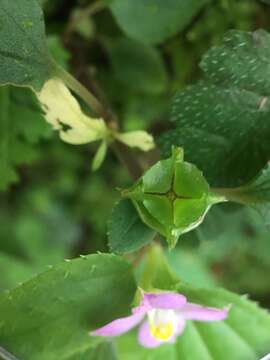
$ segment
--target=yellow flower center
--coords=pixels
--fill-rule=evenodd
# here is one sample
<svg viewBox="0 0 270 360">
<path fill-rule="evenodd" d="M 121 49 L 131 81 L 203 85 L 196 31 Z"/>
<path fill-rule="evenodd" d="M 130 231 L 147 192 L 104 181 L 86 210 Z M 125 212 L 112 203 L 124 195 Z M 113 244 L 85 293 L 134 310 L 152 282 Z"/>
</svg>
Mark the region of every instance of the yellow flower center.
<svg viewBox="0 0 270 360">
<path fill-rule="evenodd" d="M 148 312 L 148 314 L 149 326 L 151 335 L 157 340 L 162 341 L 166 341 L 170 340 L 175 333 L 177 325 L 177 318 L 175 312 L 172 310 L 158 309 L 154 309 Z"/>
<path fill-rule="evenodd" d="M 157 326 L 153 324 L 150 325 L 150 330 L 151 334 L 155 339 L 163 341 L 166 341 L 170 339 L 174 333 L 174 328 L 173 323 L 168 323 L 160 324 Z"/>
</svg>

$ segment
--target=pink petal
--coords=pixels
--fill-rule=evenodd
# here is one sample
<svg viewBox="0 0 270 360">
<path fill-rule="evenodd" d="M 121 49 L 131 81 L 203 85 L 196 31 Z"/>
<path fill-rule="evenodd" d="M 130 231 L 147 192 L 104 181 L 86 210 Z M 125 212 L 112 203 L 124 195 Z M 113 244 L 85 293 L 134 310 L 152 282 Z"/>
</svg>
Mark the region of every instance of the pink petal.
<svg viewBox="0 0 270 360">
<path fill-rule="evenodd" d="M 162 344 L 162 342 L 158 340 L 157 340 L 151 335 L 148 321 L 144 321 L 146 322 L 143 322 L 139 329 L 138 336 L 138 340 L 141 345 L 147 348 L 153 348 L 158 346 Z"/>
<path fill-rule="evenodd" d="M 201 321 L 217 321 L 224 320 L 228 315 L 228 308 L 222 309 L 207 307 L 203 307 L 203 306 L 191 303 L 187 303 L 180 311 L 179 314 L 185 318 L 183 319 L 187 319 Z"/>
<path fill-rule="evenodd" d="M 171 292 L 166 292 L 168 293 L 144 293 L 144 296 L 139 306 L 132 311 L 137 312 L 135 313 L 145 310 L 143 311 L 148 311 L 154 308 L 165 309 L 181 309 L 186 303 L 187 302 L 186 297 L 180 294 L 175 293 Z"/>
<path fill-rule="evenodd" d="M 95 336 L 103 336 L 107 337 L 118 336 L 128 331 L 137 325 L 143 318 L 145 314 L 143 313 L 139 313 L 126 317 L 117 319 L 100 328 L 99 328 L 94 331 L 90 333 L 90 335 Z"/>
<path fill-rule="evenodd" d="M 178 316 L 178 322 L 176 331 L 174 336 L 171 341 L 172 342 L 174 342 L 177 336 L 181 335 L 183 333 L 185 326 L 186 322 L 183 318 L 182 316 Z"/>
</svg>

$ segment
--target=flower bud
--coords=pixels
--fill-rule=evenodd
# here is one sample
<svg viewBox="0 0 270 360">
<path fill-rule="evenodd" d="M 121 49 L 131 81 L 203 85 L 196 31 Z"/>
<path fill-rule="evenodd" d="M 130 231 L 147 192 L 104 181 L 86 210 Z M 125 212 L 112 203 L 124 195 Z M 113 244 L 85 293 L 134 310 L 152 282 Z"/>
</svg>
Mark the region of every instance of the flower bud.
<svg viewBox="0 0 270 360">
<path fill-rule="evenodd" d="M 135 206 L 143 222 L 158 232 L 166 238 L 170 248 L 175 246 L 180 235 L 197 227 L 203 220 L 205 215 L 213 203 L 223 201 L 210 192 L 209 186 L 205 178 L 195 165 L 188 163 L 183 160 L 183 150 L 180 148 L 173 148 L 171 157 L 167 159 L 159 161 L 153 166 L 136 182 L 132 188 L 123 192 L 123 196 L 130 198 Z"/>
</svg>

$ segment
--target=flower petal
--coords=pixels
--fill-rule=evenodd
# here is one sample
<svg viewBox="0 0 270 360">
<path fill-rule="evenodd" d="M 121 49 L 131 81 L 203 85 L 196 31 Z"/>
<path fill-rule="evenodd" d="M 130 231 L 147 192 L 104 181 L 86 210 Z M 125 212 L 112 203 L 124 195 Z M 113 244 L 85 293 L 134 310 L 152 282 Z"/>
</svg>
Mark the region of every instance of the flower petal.
<svg viewBox="0 0 270 360">
<path fill-rule="evenodd" d="M 209 307 L 206 307 L 199 305 L 191 303 L 187 303 L 180 311 L 179 313 L 186 319 L 201 321 L 217 321 L 224 320 L 228 315 L 229 308 L 221 309 Z"/>
<path fill-rule="evenodd" d="M 83 144 L 97 140 L 107 138 L 109 135 L 109 131 L 103 119 L 92 118 L 84 114 L 76 98 L 72 94 L 68 88 L 62 80 L 58 78 L 52 78 L 46 82 L 40 92 L 37 92 L 36 95 L 44 111 L 44 115 L 47 121 L 52 125 L 55 130 L 59 130 L 61 138 L 64 141 L 73 144 Z M 69 130 L 65 131 L 63 124 L 67 126 Z"/>
<path fill-rule="evenodd" d="M 187 301 L 185 296 L 183 295 L 171 292 L 166 292 L 168 293 L 144 293 L 144 296 L 142 301 L 139 307 L 143 306 L 148 310 L 153 308 L 166 309 L 176 309 L 176 310 L 180 309 L 185 305 Z"/>
<path fill-rule="evenodd" d="M 162 342 L 158 340 L 157 340 L 151 335 L 150 330 L 149 323 L 150 322 L 146 321 L 144 322 L 143 322 L 139 329 L 138 336 L 138 340 L 141 345 L 147 348 L 153 348 L 158 346 L 162 344 Z"/>
<path fill-rule="evenodd" d="M 145 314 L 144 313 L 140 313 L 138 314 L 134 314 L 130 316 L 122 318 L 117 319 L 100 328 L 96 329 L 96 330 L 91 332 L 90 335 L 95 336 L 106 336 L 104 337 L 118 336 L 128 331 L 137 325 L 143 318 Z"/>
<path fill-rule="evenodd" d="M 146 152 L 154 148 L 155 146 L 153 136 L 146 132 L 146 131 L 139 130 L 137 131 L 133 131 L 126 133 L 122 133 L 120 134 L 118 133 L 115 135 L 118 140 L 130 147 L 136 147 Z"/>
<path fill-rule="evenodd" d="M 181 316 L 178 315 L 177 318 L 178 316 L 177 326 L 174 337 L 172 338 L 173 342 L 175 341 L 176 337 L 182 334 L 185 328 L 186 323 L 185 319 Z"/>
</svg>

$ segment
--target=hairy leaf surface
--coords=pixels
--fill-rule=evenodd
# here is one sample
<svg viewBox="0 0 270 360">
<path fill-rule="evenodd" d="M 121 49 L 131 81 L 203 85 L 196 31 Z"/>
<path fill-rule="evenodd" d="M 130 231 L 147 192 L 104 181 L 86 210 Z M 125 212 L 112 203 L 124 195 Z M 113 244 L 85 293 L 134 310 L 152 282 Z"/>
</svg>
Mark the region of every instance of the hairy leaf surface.
<svg viewBox="0 0 270 360">
<path fill-rule="evenodd" d="M 90 337 L 88 332 L 116 318 L 127 314 L 135 291 L 135 283 L 130 267 L 124 260 L 112 255 L 92 255 L 70 261 L 58 265 L 16 288 L 0 296 L 0 310 L 1 314 L 0 329 L 0 342 L 3 347 L 21 359 L 45 360 L 63 359 L 80 351 L 85 351 L 92 346 L 96 340 Z"/>
<path fill-rule="evenodd" d="M 230 31 L 225 37 L 222 46 L 211 49 L 205 56 L 201 64 L 202 69 L 206 72 L 208 79 L 200 82 L 176 94 L 173 101 L 172 114 L 172 119 L 177 128 L 168 132 L 161 138 L 160 143 L 164 154 L 168 155 L 172 144 L 184 146 L 186 158 L 202 169 L 205 175 L 212 185 L 219 186 L 236 186 L 242 184 L 255 176 L 268 160 L 270 156 L 269 138 L 270 134 L 270 83 L 269 79 L 270 69 L 269 61 L 270 49 L 270 36 L 267 32 L 260 30 L 253 33 Z"/>
<path fill-rule="evenodd" d="M 47 49 L 43 16 L 39 1 L 35 0 L 22 0 L 16 1 L 4 0 L 0 0 L 0 85 L 7 84 L 12 84 L 20 86 L 29 86 L 36 90 L 40 90 L 44 82 L 49 78 L 51 70 L 50 67 L 50 61 Z"/>
</svg>

